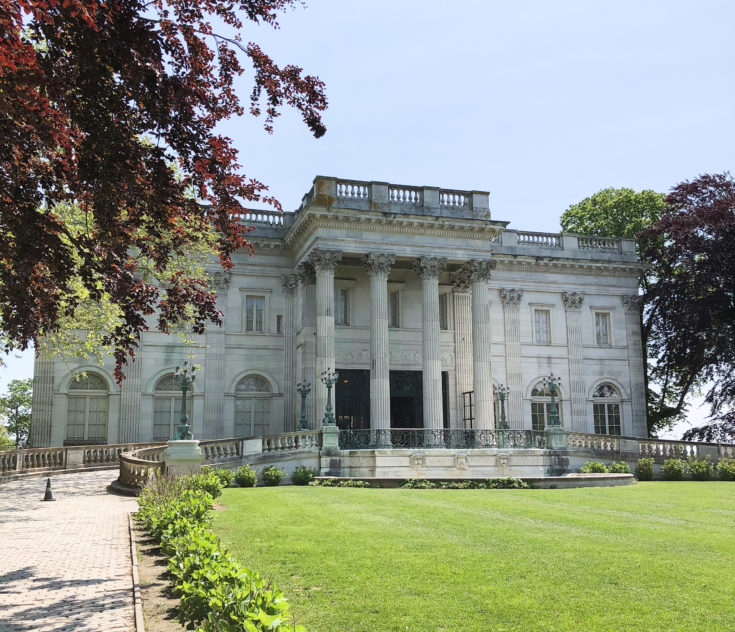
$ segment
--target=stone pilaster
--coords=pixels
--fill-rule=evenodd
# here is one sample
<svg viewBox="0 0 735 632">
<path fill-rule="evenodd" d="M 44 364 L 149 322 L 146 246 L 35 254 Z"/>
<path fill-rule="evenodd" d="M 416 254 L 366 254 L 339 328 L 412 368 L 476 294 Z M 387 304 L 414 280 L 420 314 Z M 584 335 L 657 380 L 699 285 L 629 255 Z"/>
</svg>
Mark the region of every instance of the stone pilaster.
<svg viewBox="0 0 735 632">
<path fill-rule="evenodd" d="M 283 322 L 285 372 L 284 394 L 284 432 L 295 432 L 297 423 L 295 411 L 295 385 L 297 381 L 295 374 L 295 368 L 294 303 L 294 297 L 298 282 L 298 277 L 294 274 L 282 275 L 281 280 L 285 298 L 285 306 Z"/>
<path fill-rule="evenodd" d="M 206 332 L 206 348 L 204 362 L 204 383 L 205 381 L 203 424 L 201 429 L 196 433 L 197 437 L 202 439 L 217 438 L 224 438 L 225 433 L 224 424 L 225 359 L 225 347 L 226 337 L 224 327 L 210 324 Z M 226 298 L 229 287 L 231 276 L 228 272 L 222 273 L 218 272 L 213 275 L 212 287 L 217 291 L 218 301 Z"/>
<path fill-rule="evenodd" d="M 571 419 L 569 424 L 563 422 L 564 426 L 575 432 L 588 432 L 585 401 L 585 387 L 583 367 L 583 348 L 581 314 L 581 308 L 585 294 L 574 292 L 563 292 L 562 299 L 565 308 L 568 351 L 569 375 L 569 394 L 571 405 Z"/>
<path fill-rule="evenodd" d="M 438 291 L 438 276 L 446 266 L 446 259 L 433 257 L 421 257 L 414 263 L 414 268 L 422 279 L 422 308 L 423 386 L 423 404 L 424 428 L 439 429 L 443 428 L 441 373 L 439 304 Z"/>
<path fill-rule="evenodd" d="M 520 305 L 523 289 L 502 289 L 498 291 L 503 305 L 506 376 L 506 384 L 510 390 L 506 402 L 508 423 L 509 429 L 523 429 L 524 425 L 523 418 L 523 388 L 521 354 L 520 333 Z"/>
<path fill-rule="evenodd" d="M 51 429 L 53 394 L 53 360 L 50 354 L 42 348 L 35 357 L 34 366 L 32 404 L 32 419 L 30 433 L 30 446 L 36 448 L 51 446 Z"/>
<path fill-rule="evenodd" d="M 461 280 L 455 280 L 453 293 L 456 379 L 456 407 L 458 423 L 457 427 L 463 427 L 464 409 L 464 398 L 463 393 L 473 391 L 471 304 L 471 296 L 469 286 Z"/>
<path fill-rule="evenodd" d="M 314 385 L 316 409 L 316 423 L 320 421 L 324 414 L 327 400 L 327 389 L 321 381 L 321 374 L 328 369 L 335 370 L 334 333 L 334 272 L 343 254 L 339 251 L 314 249 L 309 255 L 308 261 L 313 265 L 316 275 L 316 360 Z"/>
<path fill-rule="evenodd" d="M 370 329 L 371 333 L 370 396 L 370 424 L 371 430 L 390 429 L 390 399 L 388 313 L 387 296 L 387 281 L 390 271 L 390 267 L 395 261 L 395 255 L 376 253 L 366 254 L 364 267 L 368 272 L 370 283 L 371 321 Z"/>
<path fill-rule="evenodd" d="M 140 437 L 139 432 L 141 393 L 142 388 L 141 381 L 142 355 L 143 345 L 141 341 L 134 359 L 129 361 L 125 369 L 125 379 L 121 385 L 120 417 L 117 443 L 134 443 L 142 440 L 147 441 L 150 437 Z"/>
<path fill-rule="evenodd" d="M 626 337 L 627 341 L 630 384 L 632 417 L 631 424 L 631 432 L 633 436 L 648 437 L 645 383 L 645 369 L 641 337 L 641 325 L 640 314 L 642 297 L 635 295 L 623 298 L 626 323 Z M 627 435 L 626 428 L 622 428 L 622 433 Z"/>
<path fill-rule="evenodd" d="M 301 372 L 297 377 L 297 381 L 306 381 L 312 384 L 312 388 L 306 399 L 306 406 L 307 420 L 312 428 L 318 427 L 317 422 L 321 419 L 316 417 L 315 396 L 316 385 L 319 381 L 316 371 L 316 293 L 315 286 L 316 278 L 314 268 L 309 264 L 304 262 L 297 266 L 297 274 L 300 282 L 301 296 L 301 323 L 302 335 L 301 356 Z"/>
</svg>

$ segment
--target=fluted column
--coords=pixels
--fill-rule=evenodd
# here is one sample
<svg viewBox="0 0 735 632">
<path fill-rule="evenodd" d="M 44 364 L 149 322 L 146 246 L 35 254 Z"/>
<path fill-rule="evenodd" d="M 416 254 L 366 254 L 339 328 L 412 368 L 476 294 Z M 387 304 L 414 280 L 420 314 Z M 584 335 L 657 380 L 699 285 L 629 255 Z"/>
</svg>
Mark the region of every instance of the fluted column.
<svg viewBox="0 0 735 632">
<path fill-rule="evenodd" d="M 440 335 L 438 284 L 439 273 L 446 267 L 446 258 L 420 257 L 413 266 L 422 279 L 422 305 L 423 389 L 423 404 L 424 428 L 439 429 L 443 428 L 442 409 L 441 364 L 439 343 Z"/>
<path fill-rule="evenodd" d="M 472 343 L 471 310 L 471 296 L 469 286 L 464 279 L 455 279 L 453 295 L 454 319 L 455 353 L 456 381 L 456 407 L 458 420 L 464 420 L 464 393 L 473 390 Z M 463 427 L 463 422 L 458 421 L 457 427 Z"/>
<path fill-rule="evenodd" d="M 31 448 L 51 447 L 51 428 L 53 397 L 53 360 L 51 354 L 42 348 L 35 357 L 34 366 L 32 404 L 32 418 L 29 442 Z"/>
<path fill-rule="evenodd" d="M 506 383 L 509 389 L 507 400 L 507 411 L 508 425 L 510 429 L 523 429 L 523 389 L 521 355 L 520 334 L 520 303 L 523 292 L 521 289 L 502 289 L 498 291 L 503 305 L 506 376 Z"/>
<path fill-rule="evenodd" d="M 463 267 L 463 271 L 471 285 L 472 299 L 472 347 L 475 429 L 494 429 L 493 389 L 491 365 L 491 335 L 489 311 L 489 297 L 488 282 L 496 262 L 488 260 L 469 260 Z"/>
<path fill-rule="evenodd" d="M 642 297 L 635 295 L 623 298 L 626 323 L 626 336 L 627 342 L 632 414 L 631 427 L 632 436 L 648 437 L 645 384 L 645 370 L 641 336 L 641 324 L 640 313 Z M 624 427 L 622 433 L 627 434 Z"/>
<path fill-rule="evenodd" d="M 298 281 L 298 277 L 294 274 L 282 275 L 281 280 L 285 298 L 285 304 L 283 328 L 284 338 L 285 381 L 283 389 L 284 393 L 284 432 L 291 432 L 296 430 L 296 418 L 294 406 L 295 402 L 295 385 L 296 381 L 295 370 L 294 327 L 294 296 Z"/>
<path fill-rule="evenodd" d="M 387 293 L 387 281 L 390 271 L 390 267 L 395 261 L 395 255 L 377 253 L 366 254 L 364 267 L 368 272 L 370 281 L 371 319 L 370 329 L 371 333 L 370 398 L 370 426 L 372 430 L 390 429 L 389 341 Z"/>
<path fill-rule="evenodd" d="M 308 259 L 315 269 L 316 277 L 316 356 L 315 379 L 314 383 L 316 410 L 316 423 L 318 424 L 324 414 L 327 398 L 327 390 L 320 379 L 322 372 L 328 369 L 335 370 L 334 333 L 334 271 L 342 257 L 342 253 L 338 251 L 314 249 L 309 255 Z"/>
<path fill-rule="evenodd" d="M 125 379 L 121 385 L 120 417 L 117 440 L 118 443 L 132 443 L 150 439 L 146 437 L 139 437 L 141 390 L 141 373 L 143 344 L 138 347 L 135 357 L 129 361 L 125 369 Z"/>
<path fill-rule="evenodd" d="M 224 438 L 224 409 L 226 336 L 224 326 L 209 324 L 206 333 L 206 348 L 204 362 L 204 403 L 203 424 L 201 430 L 195 433 L 197 437 L 205 439 Z M 225 302 L 232 275 L 228 272 L 218 272 L 213 275 L 212 288 L 216 290 L 218 302 Z"/>
<path fill-rule="evenodd" d="M 583 362 L 583 347 L 581 317 L 581 308 L 585 294 L 574 292 L 563 292 L 562 299 L 565 308 L 568 351 L 569 375 L 569 390 L 571 405 L 571 424 L 562 423 L 563 425 L 575 432 L 589 432 L 586 418 L 584 373 Z"/>
<path fill-rule="evenodd" d="M 312 388 L 306 399 L 307 420 L 311 428 L 316 428 L 320 419 L 316 417 L 315 396 L 315 386 L 319 381 L 316 372 L 316 296 L 315 285 L 316 279 L 314 267 L 304 261 L 297 266 L 297 274 L 299 278 L 301 290 L 301 326 L 302 330 L 301 365 L 302 373 L 297 376 L 299 381 L 304 380 L 312 384 Z"/>
</svg>

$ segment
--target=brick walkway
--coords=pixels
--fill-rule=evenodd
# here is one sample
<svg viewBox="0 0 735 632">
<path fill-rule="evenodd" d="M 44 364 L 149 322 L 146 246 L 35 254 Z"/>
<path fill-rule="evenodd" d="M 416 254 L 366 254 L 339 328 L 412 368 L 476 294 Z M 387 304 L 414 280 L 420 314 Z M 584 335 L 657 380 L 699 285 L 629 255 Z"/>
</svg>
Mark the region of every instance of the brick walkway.
<svg viewBox="0 0 735 632">
<path fill-rule="evenodd" d="M 55 502 L 42 502 L 46 478 L 29 478 L 0 484 L 0 632 L 51 631 L 55 632 L 130 631 L 134 629 L 128 514 L 136 508 L 135 499 L 115 496 L 106 493 L 106 487 L 117 474 L 114 470 L 95 472 L 51 475 L 51 481 Z"/>
</svg>

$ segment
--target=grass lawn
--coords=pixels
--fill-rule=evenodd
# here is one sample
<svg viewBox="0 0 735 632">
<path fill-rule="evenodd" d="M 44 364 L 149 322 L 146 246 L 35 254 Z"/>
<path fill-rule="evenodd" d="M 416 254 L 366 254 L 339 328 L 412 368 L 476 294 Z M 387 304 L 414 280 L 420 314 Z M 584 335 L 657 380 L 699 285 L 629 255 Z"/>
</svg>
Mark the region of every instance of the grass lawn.
<svg viewBox="0 0 735 632">
<path fill-rule="evenodd" d="M 383 631 L 608 631 L 735 631 L 735 483 L 655 482 L 615 488 L 556 490 L 388 490 L 299 487 L 227 489 L 219 500 L 227 509 L 216 513 L 214 529 L 238 560 L 276 582 L 290 600 L 296 619 L 310 632 Z"/>
</svg>

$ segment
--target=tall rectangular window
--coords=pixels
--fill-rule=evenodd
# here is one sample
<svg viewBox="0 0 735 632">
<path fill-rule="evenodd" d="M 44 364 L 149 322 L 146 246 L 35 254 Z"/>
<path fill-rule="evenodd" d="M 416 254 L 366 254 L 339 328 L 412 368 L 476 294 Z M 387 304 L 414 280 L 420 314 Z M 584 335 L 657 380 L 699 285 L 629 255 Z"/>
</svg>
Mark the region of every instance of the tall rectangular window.
<svg viewBox="0 0 735 632">
<path fill-rule="evenodd" d="M 440 293 L 439 296 L 439 312 L 440 330 L 448 330 L 449 328 L 448 308 L 449 302 L 449 293 Z"/>
<path fill-rule="evenodd" d="M 282 334 L 283 332 L 283 315 L 277 315 L 276 318 L 276 333 L 278 334 Z"/>
<path fill-rule="evenodd" d="M 605 312 L 595 312 L 595 333 L 597 345 L 601 345 L 606 346 L 610 345 L 610 314 Z"/>
<path fill-rule="evenodd" d="M 390 291 L 388 296 L 389 298 L 389 327 L 394 328 L 400 328 L 400 295 L 399 291 Z"/>
<path fill-rule="evenodd" d="M 246 331 L 251 332 L 263 332 L 265 298 L 261 296 L 252 296 L 248 295 L 246 298 Z"/>
<path fill-rule="evenodd" d="M 534 311 L 534 335 L 536 344 L 550 344 L 550 314 L 548 310 L 542 310 L 538 309 Z"/>
<path fill-rule="evenodd" d="M 334 293 L 334 316 L 335 324 L 345 326 L 349 325 L 350 320 L 349 305 L 349 288 L 337 288 Z"/>
</svg>

